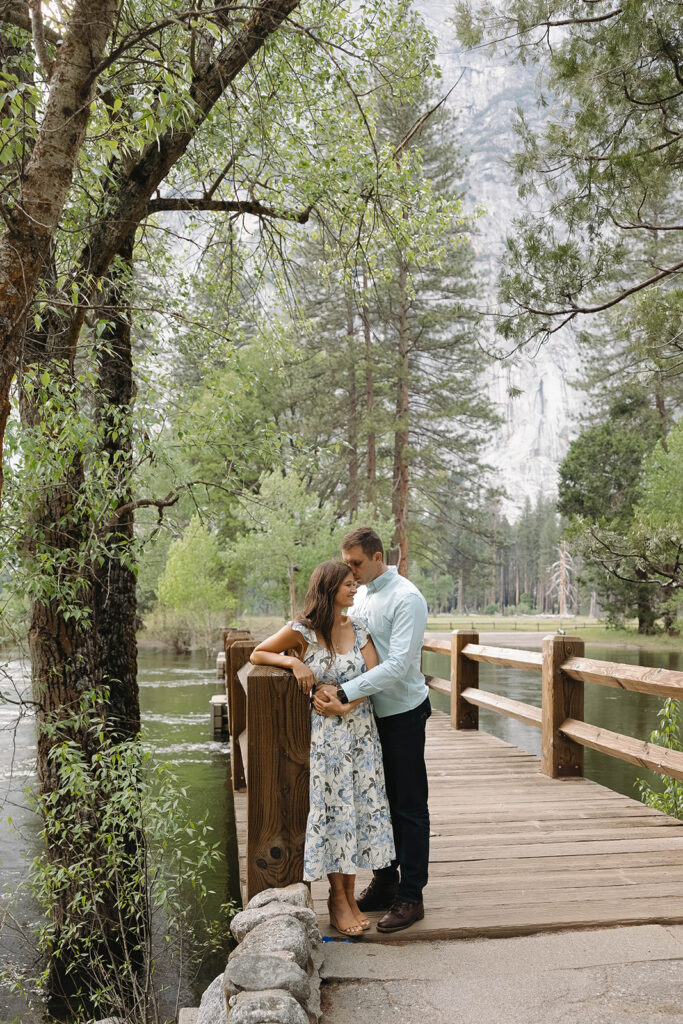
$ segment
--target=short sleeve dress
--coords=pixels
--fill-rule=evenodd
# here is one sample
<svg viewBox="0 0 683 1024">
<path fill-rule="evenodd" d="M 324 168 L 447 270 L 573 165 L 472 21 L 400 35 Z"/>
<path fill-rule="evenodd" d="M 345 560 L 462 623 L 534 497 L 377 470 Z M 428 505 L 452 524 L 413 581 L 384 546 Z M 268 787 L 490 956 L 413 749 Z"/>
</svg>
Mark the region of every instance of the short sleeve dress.
<svg viewBox="0 0 683 1024">
<path fill-rule="evenodd" d="M 304 863 L 304 880 L 313 881 L 333 872 L 355 874 L 359 868 L 377 869 L 388 866 L 395 856 L 393 833 L 385 786 L 381 747 L 370 701 L 366 700 L 343 716 L 322 716 L 311 710 L 310 805 L 305 838 Z M 340 685 L 366 670 L 361 649 L 369 640 L 367 629 L 359 622 L 353 620 L 355 643 L 352 649 L 331 659 L 329 651 L 318 642 L 315 632 L 295 621 L 288 624 L 302 635 L 308 645 L 303 660 L 312 669 L 317 681 Z"/>
</svg>

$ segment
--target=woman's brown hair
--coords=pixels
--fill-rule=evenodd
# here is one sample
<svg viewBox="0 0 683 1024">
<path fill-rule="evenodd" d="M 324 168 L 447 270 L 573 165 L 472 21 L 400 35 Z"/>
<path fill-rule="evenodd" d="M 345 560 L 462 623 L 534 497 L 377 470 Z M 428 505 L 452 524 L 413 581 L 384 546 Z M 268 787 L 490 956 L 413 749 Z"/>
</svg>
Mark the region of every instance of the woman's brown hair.
<svg viewBox="0 0 683 1024">
<path fill-rule="evenodd" d="M 304 614 L 298 620 L 303 625 L 313 630 L 320 635 L 331 655 L 335 654 L 332 638 L 332 630 L 335 616 L 334 600 L 339 587 L 350 574 L 348 566 L 342 561 L 327 561 L 318 565 L 311 575 L 304 603 Z"/>
</svg>

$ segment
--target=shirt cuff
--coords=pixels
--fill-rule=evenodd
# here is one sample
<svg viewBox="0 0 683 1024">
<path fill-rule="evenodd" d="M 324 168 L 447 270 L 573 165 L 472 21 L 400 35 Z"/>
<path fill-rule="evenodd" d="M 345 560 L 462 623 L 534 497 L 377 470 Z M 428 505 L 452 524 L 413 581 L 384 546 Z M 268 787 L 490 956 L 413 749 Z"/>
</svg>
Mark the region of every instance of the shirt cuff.
<svg viewBox="0 0 683 1024">
<path fill-rule="evenodd" d="M 354 679 L 346 682 L 338 688 L 341 688 L 347 696 L 349 703 L 361 696 L 364 696 L 359 689 L 357 683 L 354 687 Z"/>
</svg>

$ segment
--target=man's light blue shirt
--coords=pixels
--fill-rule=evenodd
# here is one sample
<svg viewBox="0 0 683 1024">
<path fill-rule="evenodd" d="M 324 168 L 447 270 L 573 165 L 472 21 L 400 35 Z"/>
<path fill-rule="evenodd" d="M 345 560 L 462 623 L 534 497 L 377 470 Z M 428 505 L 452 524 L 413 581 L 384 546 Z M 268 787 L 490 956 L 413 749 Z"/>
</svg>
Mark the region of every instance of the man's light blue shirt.
<svg viewBox="0 0 683 1024">
<path fill-rule="evenodd" d="M 404 577 L 399 575 L 396 567 L 392 567 L 365 586 L 359 588 L 350 615 L 359 619 L 367 626 L 379 657 L 380 665 L 343 684 L 343 689 L 350 700 L 370 695 L 376 716 L 384 717 L 412 710 L 423 703 L 429 692 L 421 668 L 421 653 L 427 620 L 427 605 L 418 588 Z"/>
</svg>

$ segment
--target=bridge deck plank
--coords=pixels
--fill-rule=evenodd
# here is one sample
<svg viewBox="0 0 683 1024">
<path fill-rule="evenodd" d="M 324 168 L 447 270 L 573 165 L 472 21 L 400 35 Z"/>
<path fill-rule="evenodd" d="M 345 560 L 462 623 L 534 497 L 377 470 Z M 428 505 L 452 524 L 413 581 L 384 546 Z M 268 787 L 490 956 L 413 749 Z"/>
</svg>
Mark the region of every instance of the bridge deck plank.
<svg viewBox="0 0 683 1024">
<path fill-rule="evenodd" d="M 400 941 L 521 935 L 544 931 L 650 923 L 683 923 L 683 823 L 585 779 L 551 780 L 540 773 L 540 760 L 499 739 L 478 731 L 458 732 L 451 729 L 448 716 L 436 711 L 428 723 L 426 757 L 429 771 L 432 832 L 430 883 L 425 892 L 426 919 L 404 932 L 387 938 L 371 928 L 362 941 Z M 326 905 L 327 885 L 323 881 L 312 884 L 312 893 L 322 933 L 340 939 L 329 927 Z M 236 793 L 235 800 L 242 878 L 246 845 L 246 794 Z M 371 873 L 359 872 L 358 887 L 363 888 Z"/>
</svg>

